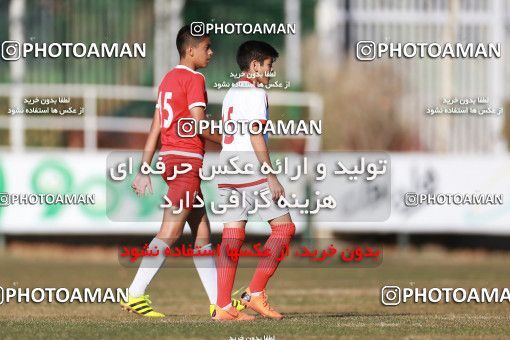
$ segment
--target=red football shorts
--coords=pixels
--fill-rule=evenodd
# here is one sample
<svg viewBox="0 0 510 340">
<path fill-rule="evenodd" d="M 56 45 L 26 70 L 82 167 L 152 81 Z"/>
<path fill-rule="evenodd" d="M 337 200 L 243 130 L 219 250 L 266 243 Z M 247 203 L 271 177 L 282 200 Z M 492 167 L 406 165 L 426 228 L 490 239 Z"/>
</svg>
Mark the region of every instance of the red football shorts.
<svg viewBox="0 0 510 340">
<path fill-rule="evenodd" d="M 161 156 L 165 166 L 165 171 L 162 176 L 168 186 L 167 196 L 172 203 L 172 207 L 180 208 L 180 202 L 182 199 L 182 205 L 184 209 L 193 209 L 192 205 L 195 201 L 197 195 L 203 198 L 200 186 L 201 180 L 199 176 L 199 171 L 203 164 L 203 160 L 198 158 L 170 154 Z M 178 173 L 189 168 L 185 163 L 191 165 L 191 169 L 185 173 Z"/>
</svg>

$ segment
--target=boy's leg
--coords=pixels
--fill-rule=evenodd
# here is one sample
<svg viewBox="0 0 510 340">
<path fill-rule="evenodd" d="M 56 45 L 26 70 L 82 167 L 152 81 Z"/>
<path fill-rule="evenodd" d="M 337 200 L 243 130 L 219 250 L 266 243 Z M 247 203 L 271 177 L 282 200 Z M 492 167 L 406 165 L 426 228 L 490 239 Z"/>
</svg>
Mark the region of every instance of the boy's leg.
<svg viewBox="0 0 510 340">
<path fill-rule="evenodd" d="M 217 303 L 217 270 L 215 257 L 211 256 L 194 256 L 193 261 L 210 302 L 210 306 L 209 311 L 211 316 L 213 315 L 216 303 Z M 212 246 L 210 242 L 210 224 L 204 208 L 194 209 L 188 218 L 188 223 L 191 228 L 194 240 L 195 252 L 199 250 L 212 250 Z M 232 299 L 233 306 L 239 311 L 244 310 L 245 307 L 240 300 Z"/>
<path fill-rule="evenodd" d="M 144 257 L 141 262 L 139 268 L 129 289 L 130 296 L 137 298 L 143 296 L 147 287 L 160 268 L 163 264 L 166 258 L 164 254 L 164 250 L 167 246 L 171 247 L 182 234 L 184 224 L 191 210 L 184 209 L 180 214 L 174 214 L 173 212 L 174 207 L 171 207 L 164 209 L 162 224 L 160 230 L 150 244 L 149 249 L 155 249 L 155 246 L 160 251 L 158 256 Z"/>
<path fill-rule="evenodd" d="M 291 219 L 288 213 L 269 221 L 271 228 L 271 232 L 270 236 L 263 247 L 270 249 L 270 256 L 261 258 L 249 286 L 249 289 L 252 295 L 256 296 L 263 292 L 269 280 L 276 270 L 280 261 L 278 260 L 281 255 L 281 253 L 289 244 L 291 239 L 295 232 L 295 226 Z"/>
<path fill-rule="evenodd" d="M 212 319 L 218 321 L 230 320 L 247 321 L 255 320 L 255 317 L 244 313 L 232 305 L 231 294 L 235 278 L 236 271 L 239 258 L 237 256 L 233 259 L 228 256 L 229 249 L 240 249 L 244 241 L 244 237 L 245 233 L 244 229 L 246 221 L 224 223 L 226 224 L 223 233 L 220 254 L 218 258 L 218 300 L 215 309 L 212 313 Z"/>
<path fill-rule="evenodd" d="M 217 259 L 218 291 L 218 295 L 217 304 L 220 308 L 227 309 L 231 306 L 231 298 L 232 288 L 234 283 L 237 266 L 239 258 L 232 258 L 228 256 L 228 250 L 233 249 L 239 250 L 244 242 L 245 236 L 245 229 L 246 221 L 239 221 L 237 222 L 229 222 L 224 224 L 221 246 L 220 247 L 220 255 Z"/>
<path fill-rule="evenodd" d="M 270 206 L 258 211 L 259 216 L 270 223 L 271 227 L 271 234 L 263 248 L 270 248 L 270 255 L 260 259 L 248 289 L 242 294 L 241 301 L 248 307 L 265 317 L 281 320 L 283 316 L 269 305 L 265 291 L 266 284 L 276 270 L 279 264 L 279 259 L 284 248 L 289 245 L 291 239 L 295 232 L 295 226 L 291 219 L 288 209 L 283 209 L 273 202 Z M 261 185 L 258 189 L 262 192 L 270 189 L 265 185 Z M 247 196 L 252 196 L 250 191 Z"/>
<path fill-rule="evenodd" d="M 217 303 L 217 275 L 215 258 L 211 256 L 193 256 L 193 261 L 205 290 L 208 296 L 211 306 Z M 210 226 L 205 209 L 203 208 L 197 208 L 192 211 L 188 217 L 187 221 L 190 226 L 193 237 L 195 241 L 194 242 L 195 249 L 208 250 L 212 250 L 212 246 L 210 242 Z"/>
<path fill-rule="evenodd" d="M 220 248 L 220 253 L 217 259 L 217 278 L 218 296 L 215 309 L 212 313 L 212 319 L 217 321 L 230 320 L 246 321 L 255 320 L 254 316 L 247 315 L 241 311 L 245 307 L 238 305 L 234 306 L 232 302 L 239 302 L 239 300 L 231 300 L 232 288 L 234 284 L 236 271 L 239 258 L 237 257 L 232 258 L 228 255 L 230 250 L 234 249 L 238 252 L 244 242 L 245 236 L 245 227 L 247 220 L 247 210 L 241 207 L 237 207 L 227 211 L 223 216 L 223 220 L 228 222 L 224 223 L 224 226 Z M 219 189 L 219 201 L 224 203 L 229 201 L 229 195 L 240 195 L 239 191 L 227 189 Z"/>
</svg>

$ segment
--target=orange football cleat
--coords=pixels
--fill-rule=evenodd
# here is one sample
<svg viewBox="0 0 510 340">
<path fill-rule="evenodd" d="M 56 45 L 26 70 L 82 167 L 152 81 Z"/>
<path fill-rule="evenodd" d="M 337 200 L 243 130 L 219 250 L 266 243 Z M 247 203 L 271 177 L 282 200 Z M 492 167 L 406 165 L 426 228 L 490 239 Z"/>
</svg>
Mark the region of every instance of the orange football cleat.
<svg viewBox="0 0 510 340">
<path fill-rule="evenodd" d="M 215 308 L 214 312 L 212 314 L 212 319 L 216 321 L 250 321 L 255 319 L 255 317 L 242 312 L 237 310 L 235 307 L 231 306 L 228 310 L 224 310 L 220 307 L 216 305 Z"/>
<path fill-rule="evenodd" d="M 267 296 L 265 290 L 262 291 L 260 295 L 254 296 L 251 293 L 249 287 L 241 296 L 241 300 L 244 305 L 258 313 L 264 317 L 280 320 L 284 317 L 270 306 L 267 300 Z"/>
</svg>

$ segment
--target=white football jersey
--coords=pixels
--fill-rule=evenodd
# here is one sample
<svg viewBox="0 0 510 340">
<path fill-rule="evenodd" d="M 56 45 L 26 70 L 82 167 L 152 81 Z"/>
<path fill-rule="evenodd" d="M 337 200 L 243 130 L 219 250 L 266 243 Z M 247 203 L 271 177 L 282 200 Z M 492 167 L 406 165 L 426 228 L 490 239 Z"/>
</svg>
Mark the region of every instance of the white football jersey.
<svg viewBox="0 0 510 340">
<path fill-rule="evenodd" d="M 266 179 L 263 175 L 259 174 L 260 164 L 254 152 L 250 137 L 248 126 L 248 122 L 253 121 L 260 121 L 265 124 L 268 119 L 269 112 L 268 107 L 267 95 L 264 89 L 256 87 L 248 80 L 241 79 L 236 85 L 228 90 L 223 101 L 222 112 L 222 120 L 224 124 L 228 121 L 234 121 L 237 125 L 237 131 L 233 134 L 223 134 L 222 143 L 222 150 L 220 156 L 221 164 L 228 164 L 228 160 L 233 157 L 239 157 L 238 164 L 243 165 L 251 162 L 257 175 L 236 175 L 222 176 L 220 183 L 227 184 L 241 185 L 245 186 L 251 184 L 255 185 Z M 239 122 L 244 122 L 245 127 L 244 132 Z M 267 135 L 264 136 L 267 142 Z"/>
</svg>

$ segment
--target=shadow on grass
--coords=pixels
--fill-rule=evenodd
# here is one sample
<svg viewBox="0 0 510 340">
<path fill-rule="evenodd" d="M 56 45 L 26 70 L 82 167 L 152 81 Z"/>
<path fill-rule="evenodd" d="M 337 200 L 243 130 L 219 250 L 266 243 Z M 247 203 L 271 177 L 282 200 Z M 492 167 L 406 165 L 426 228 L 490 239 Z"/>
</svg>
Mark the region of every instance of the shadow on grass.
<svg viewBox="0 0 510 340">
<path fill-rule="evenodd" d="M 335 313 L 301 313 L 295 312 L 293 313 L 284 313 L 284 317 L 289 319 L 308 318 L 321 318 L 325 317 L 330 318 L 336 318 L 357 317 L 388 317 L 416 315 L 409 313 L 359 313 L 355 312 Z"/>
</svg>

